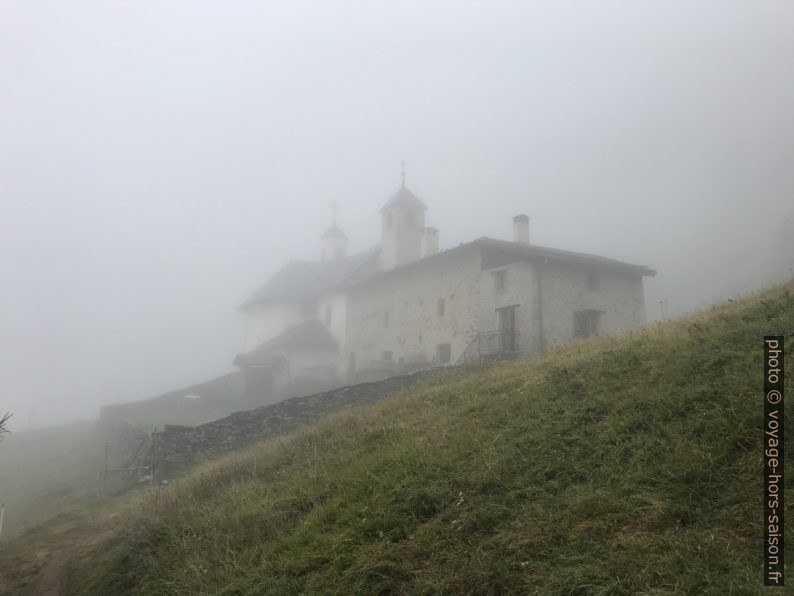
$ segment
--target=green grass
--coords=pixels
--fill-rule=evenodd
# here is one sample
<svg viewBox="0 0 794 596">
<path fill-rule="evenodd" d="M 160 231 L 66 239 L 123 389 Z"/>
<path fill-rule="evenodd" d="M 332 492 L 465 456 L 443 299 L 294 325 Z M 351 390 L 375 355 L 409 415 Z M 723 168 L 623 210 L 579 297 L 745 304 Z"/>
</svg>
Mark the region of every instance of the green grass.
<svg viewBox="0 0 794 596">
<path fill-rule="evenodd" d="M 259 445 L 205 465 L 162 492 L 158 505 L 141 504 L 117 533 L 71 573 L 71 591 L 89 594 L 288 594 L 292 593 L 357 594 L 557 593 L 562 594 L 745 594 L 762 592 L 762 340 L 764 334 L 794 335 L 794 285 L 788 284 L 754 297 L 620 338 L 584 342 L 543 355 L 409 390 L 376 406 L 341 414 L 305 431 Z M 785 365 L 794 376 L 790 347 Z M 794 504 L 789 476 L 785 495 Z"/>
<path fill-rule="evenodd" d="M 29 431 L 13 432 L 5 436 L 0 446 L 0 501 L 6 505 L 0 548 L 0 594 L 35 594 L 48 593 L 39 580 L 47 568 L 60 572 L 63 564 L 49 565 L 59 551 L 73 556 L 79 550 L 78 543 L 94 543 L 105 536 L 108 517 L 114 507 L 129 500 L 128 494 L 135 480 L 121 474 L 112 475 L 105 486 L 108 499 L 102 499 L 99 475 L 105 464 L 105 438 L 98 432 L 96 422 L 81 422 L 61 426 Z M 113 468 L 122 463 L 124 455 L 110 447 L 108 454 L 109 467 Z M 53 577 L 48 583 L 57 583 L 58 577 Z"/>
</svg>

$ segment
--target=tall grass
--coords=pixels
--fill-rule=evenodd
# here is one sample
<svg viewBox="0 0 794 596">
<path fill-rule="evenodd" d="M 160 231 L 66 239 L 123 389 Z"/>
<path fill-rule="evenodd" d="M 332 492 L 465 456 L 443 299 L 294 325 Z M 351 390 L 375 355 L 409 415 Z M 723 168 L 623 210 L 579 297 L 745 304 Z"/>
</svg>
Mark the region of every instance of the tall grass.
<svg viewBox="0 0 794 596">
<path fill-rule="evenodd" d="M 762 541 L 761 427 L 762 335 L 794 335 L 794 286 L 787 284 L 746 300 L 724 305 L 676 322 L 655 325 L 623 338 L 587 341 L 534 358 L 411 389 L 380 404 L 337 415 L 314 427 L 205 464 L 161 493 L 159 504 L 140 507 L 121 532 L 72 574 L 72 591 L 89 594 L 282 594 L 501 593 L 626 594 L 646 593 L 738 594 L 761 593 Z M 790 480 L 786 486 L 788 502 L 793 503 Z M 790 348 L 786 365 L 793 370 Z"/>
</svg>

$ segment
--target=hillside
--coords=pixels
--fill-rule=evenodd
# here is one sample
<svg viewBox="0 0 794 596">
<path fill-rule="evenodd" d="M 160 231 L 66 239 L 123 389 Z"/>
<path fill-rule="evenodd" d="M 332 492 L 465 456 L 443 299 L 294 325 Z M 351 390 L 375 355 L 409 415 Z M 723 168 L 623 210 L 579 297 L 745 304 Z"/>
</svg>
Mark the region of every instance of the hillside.
<svg viewBox="0 0 794 596">
<path fill-rule="evenodd" d="M 99 473 L 104 469 L 106 440 L 97 430 L 96 421 L 86 421 L 57 427 L 8 433 L 0 445 L 0 501 L 6 505 L 2 536 L 7 539 L 56 516 L 85 508 L 87 504 L 98 504 L 101 488 Z M 120 464 L 122 455 L 112 448 L 108 450 L 108 463 L 111 468 Z M 113 478 L 109 488 L 116 492 L 126 485 L 123 480 Z"/>
<path fill-rule="evenodd" d="M 268 441 L 207 464 L 160 492 L 156 506 L 151 498 L 135 506 L 109 538 L 91 545 L 69 575 L 70 592 L 92 594 L 478 593 L 634 594 L 675 592 L 717 594 L 761 593 L 761 502 L 762 335 L 794 335 L 794 283 L 622 338 L 587 341 L 534 358 L 474 372 L 450 381 L 414 387 L 378 405 L 342 413 L 304 431 Z M 788 477 L 787 503 L 794 502 Z M 793 372 L 790 346 L 786 366 Z"/>
</svg>

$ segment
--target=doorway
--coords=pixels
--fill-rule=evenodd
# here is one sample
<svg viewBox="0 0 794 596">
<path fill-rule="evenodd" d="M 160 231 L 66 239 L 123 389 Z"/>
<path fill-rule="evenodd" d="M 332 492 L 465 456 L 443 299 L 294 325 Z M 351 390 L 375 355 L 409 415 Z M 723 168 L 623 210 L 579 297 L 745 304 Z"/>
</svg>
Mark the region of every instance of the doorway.
<svg viewBox="0 0 794 596">
<path fill-rule="evenodd" d="M 513 305 L 496 309 L 498 320 L 498 329 L 500 337 L 500 341 L 502 348 L 506 351 L 514 351 L 517 349 L 516 314 L 517 305 Z"/>
</svg>

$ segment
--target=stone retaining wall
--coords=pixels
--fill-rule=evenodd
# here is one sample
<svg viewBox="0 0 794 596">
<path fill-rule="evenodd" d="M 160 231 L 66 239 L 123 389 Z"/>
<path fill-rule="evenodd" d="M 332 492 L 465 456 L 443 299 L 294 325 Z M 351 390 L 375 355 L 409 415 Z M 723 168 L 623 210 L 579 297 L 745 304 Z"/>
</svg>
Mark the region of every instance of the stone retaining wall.
<svg viewBox="0 0 794 596">
<path fill-rule="evenodd" d="M 247 411 L 235 413 L 223 418 L 197 426 L 166 425 L 163 431 L 157 433 L 153 442 L 149 437 L 134 456 L 139 465 L 147 465 L 151 458 L 151 444 L 155 445 L 155 475 L 158 480 L 167 479 L 180 469 L 192 463 L 244 447 L 258 441 L 295 430 L 301 426 L 311 424 L 333 413 L 356 406 L 374 403 L 400 390 L 436 376 L 456 374 L 462 369 L 458 367 L 446 367 L 442 369 L 426 370 L 377 382 L 357 384 L 303 397 L 294 397 L 275 404 Z"/>
</svg>

